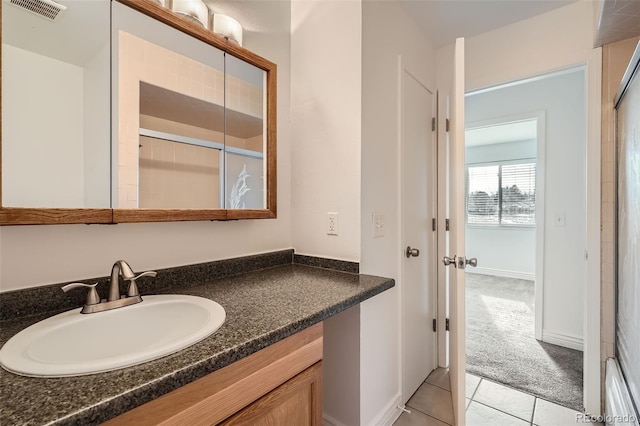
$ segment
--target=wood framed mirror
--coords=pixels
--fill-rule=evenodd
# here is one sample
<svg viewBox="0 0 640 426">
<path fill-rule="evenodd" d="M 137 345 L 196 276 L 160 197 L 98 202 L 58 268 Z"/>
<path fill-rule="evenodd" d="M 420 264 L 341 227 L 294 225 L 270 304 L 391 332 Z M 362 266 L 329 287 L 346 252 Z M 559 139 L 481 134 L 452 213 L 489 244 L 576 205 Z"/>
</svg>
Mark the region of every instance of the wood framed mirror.
<svg viewBox="0 0 640 426">
<path fill-rule="evenodd" d="M 38 17 L 41 28 L 28 36 L 12 33 L 12 25 L 3 25 L 2 112 L 0 215 L 0 225 L 147 222 L 276 218 L 277 212 L 276 106 L 277 77 L 275 64 L 150 0 L 106 0 L 102 2 L 73 2 L 62 17 L 71 21 L 75 14 L 81 14 L 85 30 L 101 37 L 94 37 L 92 53 L 67 66 L 64 59 L 19 43 L 20 39 L 47 38 L 64 47 L 64 40 L 50 36 L 52 25 Z M 62 82 L 42 81 L 41 86 L 59 90 L 53 102 L 42 102 L 33 94 L 35 101 L 28 103 L 22 91 L 25 65 L 7 66 L 7 55 L 19 55 L 24 50 L 28 58 L 44 56 L 48 72 L 60 62 L 62 74 L 73 84 L 74 76 L 65 67 L 78 72 L 84 85 L 77 94 Z M 24 13 L 3 0 L 1 7 L 4 22 L 6 12 L 15 23 L 14 15 Z M 52 124 L 39 126 L 25 111 L 34 111 L 34 104 L 40 105 L 34 117 L 46 123 L 45 112 L 50 112 Z M 55 140 L 68 140 L 76 137 L 80 153 L 61 147 Z M 139 22 L 127 22 L 127 14 L 150 25 L 148 41 Z M 77 10 L 75 3 L 93 4 L 95 11 Z M 109 24 L 86 18 L 108 16 L 114 14 Z M 183 75 L 196 75 L 195 81 L 184 81 Z M 79 34 L 68 30 L 60 31 L 68 37 Z M 13 108 L 17 98 L 25 104 L 20 108 Z M 43 80 L 35 73 L 28 82 Z M 24 129 L 32 129 L 36 134 L 23 135 Z M 78 107 L 68 99 L 77 99 Z"/>
</svg>

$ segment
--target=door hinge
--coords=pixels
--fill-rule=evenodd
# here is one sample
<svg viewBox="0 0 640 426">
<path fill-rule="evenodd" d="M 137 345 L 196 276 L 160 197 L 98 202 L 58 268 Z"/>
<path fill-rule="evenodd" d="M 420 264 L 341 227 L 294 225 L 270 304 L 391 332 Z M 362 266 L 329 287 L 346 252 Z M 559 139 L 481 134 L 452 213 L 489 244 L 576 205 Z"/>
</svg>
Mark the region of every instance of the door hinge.
<svg viewBox="0 0 640 426">
<path fill-rule="evenodd" d="M 432 231 L 436 231 L 437 227 L 436 229 L 436 218 L 432 218 Z"/>
<path fill-rule="evenodd" d="M 449 219 L 445 219 L 445 231 L 449 231 L 450 229 L 450 221 Z"/>
<path fill-rule="evenodd" d="M 445 330 L 448 331 L 449 331 L 450 327 L 449 329 L 449 322 L 450 324 L 449 318 L 446 318 L 445 323 Z"/>
<path fill-rule="evenodd" d="M 450 120 L 447 118 L 445 122 L 446 126 L 445 127 L 446 132 L 449 132 L 450 128 Z"/>
<path fill-rule="evenodd" d="M 434 318 L 432 321 L 432 327 L 434 332 L 438 331 L 437 330 L 437 320 Z"/>
<path fill-rule="evenodd" d="M 432 131 L 435 131 L 436 129 L 436 119 L 437 118 L 433 117 L 431 123 Z"/>
</svg>

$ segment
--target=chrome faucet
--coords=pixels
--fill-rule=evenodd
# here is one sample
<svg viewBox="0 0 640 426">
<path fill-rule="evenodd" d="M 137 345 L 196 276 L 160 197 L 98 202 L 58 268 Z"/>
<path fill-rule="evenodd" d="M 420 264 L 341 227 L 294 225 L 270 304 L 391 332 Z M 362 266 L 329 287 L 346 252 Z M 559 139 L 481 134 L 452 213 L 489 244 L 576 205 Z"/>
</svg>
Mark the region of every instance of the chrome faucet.
<svg viewBox="0 0 640 426">
<path fill-rule="evenodd" d="M 137 287 L 136 280 L 144 276 L 152 276 L 154 277 L 158 274 L 154 271 L 148 271 L 141 273 L 137 277 L 128 264 L 128 263 L 123 260 L 117 260 L 112 267 L 110 283 L 107 301 L 115 301 L 121 299 L 119 288 L 119 275 L 121 275 L 125 281 L 129 281 L 129 285 L 127 290 L 126 297 L 135 297 L 140 295 Z"/>
<path fill-rule="evenodd" d="M 158 274 L 154 271 L 146 271 L 136 276 L 127 262 L 123 260 L 119 260 L 114 263 L 112 268 L 108 294 L 107 299 L 100 299 L 96 289 L 97 284 L 72 283 L 64 286 L 61 288 L 65 292 L 75 288 L 89 288 L 84 306 L 80 313 L 94 313 L 114 309 L 139 303 L 143 301 L 139 293 L 136 280 L 144 276 L 151 276 L 155 277 Z M 126 295 L 120 295 L 119 278 L 121 276 L 129 283 Z"/>
</svg>

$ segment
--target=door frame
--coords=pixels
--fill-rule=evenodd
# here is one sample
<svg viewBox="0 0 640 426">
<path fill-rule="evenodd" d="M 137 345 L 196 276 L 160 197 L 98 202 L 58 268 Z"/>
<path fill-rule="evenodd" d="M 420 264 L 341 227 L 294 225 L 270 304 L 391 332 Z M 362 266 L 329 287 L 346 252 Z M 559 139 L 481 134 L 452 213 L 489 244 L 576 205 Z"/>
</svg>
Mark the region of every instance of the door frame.
<svg viewBox="0 0 640 426">
<path fill-rule="evenodd" d="M 448 254 L 448 230 L 445 222 L 449 216 L 449 148 L 447 134 L 448 113 L 449 109 L 447 93 L 439 89 L 436 95 L 437 108 L 436 112 L 437 154 L 437 220 L 437 260 Z M 449 317 L 449 300 L 448 276 L 449 270 L 438 260 L 436 263 L 438 296 L 437 323 L 441 325 L 437 328 L 438 354 L 438 366 L 446 369 L 449 365 L 449 334 L 445 328 L 446 321 Z"/>
<path fill-rule="evenodd" d="M 413 78 L 428 91 L 432 94 L 433 100 L 432 110 L 435 118 L 437 114 L 437 92 L 431 89 L 413 72 L 401 55 L 398 55 L 397 76 L 398 91 L 397 108 L 398 136 L 397 153 L 398 171 L 397 188 L 398 222 L 397 226 L 398 238 L 398 281 L 401 283 L 399 287 L 400 343 L 400 369 L 399 367 L 401 400 L 405 399 L 404 390 L 405 385 L 404 381 L 405 367 L 402 351 L 405 343 L 405 323 L 403 315 L 404 297 L 404 271 L 403 266 L 406 259 L 404 253 L 405 247 L 403 228 L 404 224 L 403 211 L 403 157 L 404 139 L 403 128 L 404 76 L 405 72 Z M 435 208 L 434 213 L 437 219 L 439 205 L 438 186 L 437 132 L 433 131 L 432 136 L 431 151 L 433 155 L 432 163 L 433 187 L 433 201 Z M 439 316 L 439 301 L 437 285 L 437 259 L 432 259 L 433 267 L 429 278 L 430 286 L 429 290 L 433 297 L 432 307 L 437 319 Z M 438 367 L 438 333 L 434 334 L 433 340 L 434 344 L 433 349 L 434 368 Z M 433 234 L 434 242 L 434 254 L 438 254 L 438 234 L 436 230 Z"/>
<path fill-rule="evenodd" d="M 601 391 L 602 375 L 600 347 L 601 341 L 601 300 L 600 293 L 601 251 L 601 128 L 602 48 L 596 48 L 591 51 L 588 60 L 559 68 L 547 70 L 543 75 L 584 66 L 585 72 L 585 84 L 587 127 L 586 132 L 586 238 L 585 257 L 586 279 L 584 309 L 584 405 L 586 412 L 596 416 L 602 414 L 602 395 Z M 438 162 L 438 258 L 447 254 L 446 235 L 444 220 L 449 216 L 442 202 L 448 199 L 449 187 L 446 178 L 448 171 L 448 148 L 442 141 L 446 140 L 445 126 L 445 115 L 440 111 L 447 111 L 445 97 L 439 91 L 438 98 L 438 143 L 439 147 Z M 441 367 L 449 366 L 449 337 L 444 328 L 438 327 L 438 341 L 446 343 L 440 349 L 438 358 Z M 445 275 L 448 271 L 439 265 L 438 269 L 439 307 L 448 307 L 448 290 L 446 286 Z M 513 80 L 477 90 L 483 90 L 514 83 Z M 537 74 L 516 79 L 520 81 L 541 76 Z"/>
<path fill-rule="evenodd" d="M 584 325 L 585 330 L 584 335 L 584 405 L 587 412 L 597 416 L 602 414 L 602 398 L 601 391 L 602 379 L 601 354 L 601 300 L 600 296 L 601 280 L 601 129 L 602 119 L 601 115 L 602 97 L 602 47 L 591 50 L 589 58 L 586 62 L 586 74 L 585 83 L 587 111 L 586 176 L 586 245 L 585 249 L 587 278 L 585 296 Z"/>
</svg>

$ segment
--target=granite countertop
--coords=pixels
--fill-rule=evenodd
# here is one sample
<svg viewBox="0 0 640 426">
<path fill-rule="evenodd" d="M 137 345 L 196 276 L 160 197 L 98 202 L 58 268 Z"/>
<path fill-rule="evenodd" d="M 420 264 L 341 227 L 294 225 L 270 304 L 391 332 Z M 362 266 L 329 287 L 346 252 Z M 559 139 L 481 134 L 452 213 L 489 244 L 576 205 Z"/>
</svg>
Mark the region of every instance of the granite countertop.
<svg viewBox="0 0 640 426">
<path fill-rule="evenodd" d="M 63 378 L 31 378 L 19 376 L 2 370 L 0 374 L 0 425 L 96 424 L 114 417 L 219 369 L 344 310 L 394 286 L 393 279 L 337 271 L 296 264 L 286 264 L 231 277 L 211 280 L 178 288 L 161 289 L 155 293 L 188 294 L 213 299 L 224 307 L 227 315 L 224 325 L 215 333 L 197 344 L 171 355 L 136 366 L 110 372 L 86 376 Z M 0 344 L 4 344 L 13 335 L 26 327 L 51 315 L 47 314 L 10 319 L 0 322 Z"/>
</svg>

